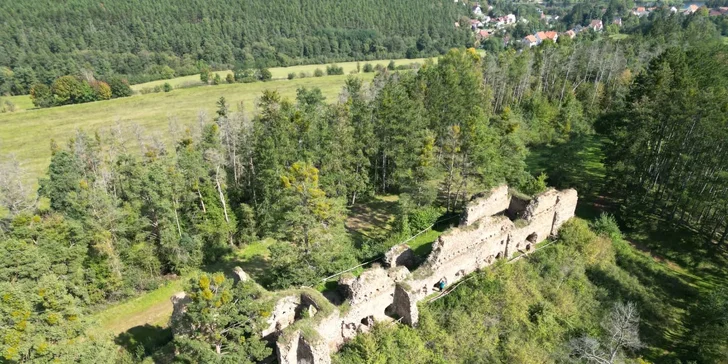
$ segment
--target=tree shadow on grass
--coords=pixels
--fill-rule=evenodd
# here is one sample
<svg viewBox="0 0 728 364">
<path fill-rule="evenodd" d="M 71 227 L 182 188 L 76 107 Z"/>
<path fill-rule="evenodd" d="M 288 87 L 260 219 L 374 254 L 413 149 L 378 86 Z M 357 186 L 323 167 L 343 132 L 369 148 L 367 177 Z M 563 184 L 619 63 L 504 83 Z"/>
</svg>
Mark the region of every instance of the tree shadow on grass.
<svg viewBox="0 0 728 364">
<path fill-rule="evenodd" d="M 117 336 L 114 340 L 116 344 L 121 346 L 138 359 L 153 355 L 158 354 L 159 350 L 171 342 L 173 338 L 171 329 L 153 325 L 147 324 L 133 327 Z"/>
<path fill-rule="evenodd" d="M 526 160 L 529 172 L 535 176 L 543 172 L 548 176 L 548 184 L 560 189 L 569 188 L 574 188 L 578 191 L 580 200 L 577 208 L 576 215 L 582 218 L 590 220 L 596 217 L 603 211 L 611 211 L 613 203 L 603 194 L 605 174 L 603 161 L 605 157 L 602 148 L 603 141 L 598 135 L 575 136 L 567 142 L 549 146 L 541 146 L 533 148 Z"/>
<path fill-rule="evenodd" d="M 268 265 L 267 259 L 261 255 L 254 255 L 243 259 L 235 258 L 233 255 L 217 263 L 203 267 L 203 271 L 210 273 L 223 272 L 227 278 L 235 278 L 233 275 L 233 270 L 235 267 L 239 267 L 257 282 L 262 282 L 266 276 Z"/>
<path fill-rule="evenodd" d="M 707 289 L 728 280 L 728 273 L 722 267 L 728 266 L 728 257 L 725 250 L 718 247 L 704 236 L 687 227 L 673 224 L 651 215 L 636 218 L 641 221 L 629 234 L 630 239 L 639 249 L 649 252 L 656 260 L 668 260 L 688 269 L 694 278 L 694 284 L 702 288 Z"/>
<path fill-rule="evenodd" d="M 668 354 L 661 350 L 653 350 L 649 347 L 665 349 L 674 352 L 678 346 L 684 330 L 681 320 L 681 310 L 671 304 L 670 300 L 666 300 L 664 294 L 653 292 L 650 286 L 646 286 L 623 270 L 618 269 L 609 269 L 593 268 L 587 270 L 587 275 L 590 280 L 601 289 L 604 290 L 601 299 L 606 304 L 630 301 L 636 304 L 640 313 L 640 337 L 648 346 L 642 353 L 647 358 L 655 362 L 664 362 Z"/>
</svg>

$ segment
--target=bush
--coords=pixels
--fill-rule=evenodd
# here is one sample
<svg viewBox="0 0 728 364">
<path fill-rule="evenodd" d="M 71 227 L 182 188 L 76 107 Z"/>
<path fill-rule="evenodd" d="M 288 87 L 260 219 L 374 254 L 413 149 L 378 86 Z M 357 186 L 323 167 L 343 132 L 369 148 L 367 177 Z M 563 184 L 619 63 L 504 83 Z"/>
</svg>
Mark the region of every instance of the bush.
<svg viewBox="0 0 728 364">
<path fill-rule="evenodd" d="M 317 68 L 314 72 L 314 76 L 317 77 L 321 77 L 325 74 L 324 73 L 321 69 Z"/>
<path fill-rule="evenodd" d="M 343 75 L 344 73 L 343 67 L 337 66 L 336 64 L 332 64 L 327 66 L 326 71 L 327 75 Z"/>
<path fill-rule="evenodd" d="M 296 74 L 292 72 L 290 73 L 288 73 L 287 78 L 290 80 L 294 79 L 296 76 Z"/>
<path fill-rule="evenodd" d="M 167 82 L 166 81 L 163 85 L 163 91 L 165 92 L 169 92 L 173 90 L 173 87 Z"/>
<path fill-rule="evenodd" d="M 108 80 L 107 81 L 111 89 L 112 94 L 112 98 L 124 97 L 131 96 L 133 92 L 127 80 L 117 77 L 115 77 Z"/>
<path fill-rule="evenodd" d="M 212 84 L 215 85 L 219 85 L 222 81 L 222 79 L 220 75 L 216 73 L 213 78 Z"/>
<path fill-rule="evenodd" d="M 36 107 L 41 108 L 45 108 L 53 106 L 54 102 L 54 98 L 50 88 L 44 84 L 35 84 L 30 90 L 30 96 L 33 103 Z"/>
<path fill-rule="evenodd" d="M 310 77 L 310 74 L 305 72 L 300 72 L 298 76 L 299 78 L 303 78 Z"/>
<path fill-rule="evenodd" d="M 200 69 L 200 79 L 203 83 L 208 84 L 210 81 L 211 76 L 211 72 L 210 68 L 205 66 Z"/>
<path fill-rule="evenodd" d="M 622 238 L 622 234 L 614 216 L 610 214 L 606 213 L 602 213 L 591 225 L 592 229 L 598 233 L 598 234 L 606 236 L 613 240 L 619 240 Z"/>
<path fill-rule="evenodd" d="M 110 86 L 106 82 L 100 81 L 93 81 L 92 88 L 94 89 L 96 100 L 109 100 L 112 96 L 112 92 Z"/>
<path fill-rule="evenodd" d="M 163 89 L 161 85 L 157 85 L 153 88 L 153 92 L 156 93 L 162 92 Z"/>
<path fill-rule="evenodd" d="M 392 60 L 388 63 L 387 69 L 391 70 L 395 70 L 396 66 L 394 61 Z"/>
<path fill-rule="evenodd" d="M 266 68 L 260 68 L 258 71 L 258 79 L 261 81 L 268 81 L 272 79 L 272 73 Z"/>
<path fill-rule="evenodd" d="M 545 191 L 547 187 L 546 183 L 547 175 L 542 172 L 538 177 L 534 178 L 529 175 L 527 179 L 518 186 L 518 190 L 523 193 L 527 195 L 532 196 L 539 194 Z"/>
<path fill-rule="evenodd" d="M 16 105 L 10 101 L 8 100 L 4 100 L 0 99 L 0 113 L 15 112 L 16 110 Z"/>
<path fill-rule="evenodd" d="M 370 73 L 374 71 L 374 70 L 373 66 L 369 63 L 366 63 L 363 68 L 363 72 L 368 73 Z"/>
<path fill-rule="evenodd" d="M 414 234 L 425 229 L 436 222 L 441 215 L 440 210 L 434 207 L 425 207 L 413 211 L 409 213 L 409 224 L 411 229 Z"/>
<path fill-rule="evenodd" d="M 232 73 L 228 73 L 226 77 L 226 82 L 229 84 L 231 84 L 235 82 L 235 79 L 233 74 Z"/>
</svg>

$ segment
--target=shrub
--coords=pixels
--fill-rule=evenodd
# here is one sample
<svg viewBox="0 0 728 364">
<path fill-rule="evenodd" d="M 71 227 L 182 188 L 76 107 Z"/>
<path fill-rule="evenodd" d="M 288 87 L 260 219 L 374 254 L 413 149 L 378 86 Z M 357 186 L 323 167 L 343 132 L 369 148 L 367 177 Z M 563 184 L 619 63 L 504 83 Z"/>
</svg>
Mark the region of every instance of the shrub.
<svg viewBox="0 0 728 364">
<path fill-rule="evenodd" d="M 373 66 L 369 63 L 366 63 L 363 68 L 363 72 L 368 73 L 370 73 L 374 71 L 374 70 Z"/>
<path fill-rule="evenodd" d="M 547 187 L 546 183 L 547 175 L 542 173 L 536 178 L 530 176 L 522 183 L 518 187 L 519 191 L 528 195 L 534 196 L 545 191 Z"/>
<path fill-rule="evenodd" d="M 220 75 L 216 73 L 213 78 L 212 84 L 215 85 L 219 85 L 222 81 L 222 79 Z"/>
<path fill-rule="evenodd" d="M 61 105 L 76 103 L 82 98 L 83 90 L 82 84 L 75 76 L 61 76 L 53 82 L 52 89 L 53 94 L 57 103 Z"/>
<path fill-rule="evenodd" d="M 394 61 L 392 60 L 388 63 L 387 69 L 391 70 L 395 70 L 396 66 Z"/>
<path fill-rule="evenodd" d="M 268 81 L 272 79 L 272 73 L 266 68 L 260 68 L 258 71 L 258 79 L 261 81 Z"/>
<path fill-rule="evenodd" d="M 299 78 L 303 78 L 310 77 L 310 74 L 305 72 L 300 72 L 298 76 Z"/>
<path fill-rule="evenodd" d="M 0 113 L 15 112 L 16 110 L 16 105 L 10 101 L 8 100 L 4 100 L 0 99 Z"/>
<path fill-rule="evenodd" d="M 166 81 L 163 85 L 163 91 L 165 92 L 169 92 L 173 90 L 173 87 L 167 82 Z"/>
<path fill-rule="evenodd" d="M 592 229 L 599 234 L 606 236 L 613 240 L 619 240 L 622 238 L 622 234 L 614 216 L 610 214 L 606 213 L 602 213 L 591 225 Z"/>
<path fill-rule="evenodd" d="M 293 72 L 289 73 L 288 72 L 287 78 L 290 80 L 294 79 L 296 76 L 297 75 Z"/>
<path fill-rule="evenodd" d="M 162 87 L 161 85 L 157 85 L 153 88 L 153 92 L 156 93 L 162 92 Z"/>
<path fill-rule="evenodd" d="M 118 77 L 114 77 L 106 81 L 111 89 L 113 99 L 114 98 L 131 96 L 133 92 L 127 80 Z"/>
<path fill-rule="evenodd" d="M 92 85 L 97 100 L 107 100 L 111 98 L 112 96 L 112 92 L 110 87 L 106 82 L 100 81 L 94 81 Z"/>
<path fill-rule="evenodd" d="M 41 108 L 45 108 L 53 106 L 54 100 L 51 90 L 47 85 L 43 84 L 35 84 L 30 90 L 30 96 L 32 101 L 35 106 Z"/>
<path fill-rule="evenodd" d="M 436 222 L 441 215 L 441 213 L 439 209 L 430 206 L 428 207 L 420 208 L 409 213 L 409 224 L 412 231 L 414 233 L 418 232 L 425 229 Z"/>
<path fill-rule="evenodd" d="M 317 68 L 314 72 L 314 76 L 317 77 L 321 77 L 325 74 L 324 73 L 320 68 Z"/>
<path fill-rule="evenodd" d="M 229 84 L 231 84 L 235 82 L 235 79 L 233 74 L 232 73 L 228 73 L 226 77 L 226 82 Z"/>
<path fill-rule="evenodd" d="M 200 79 L 203 83 L 208 84 L 210 81 L 211 75 L 211 71 L 209 67 L 205 66 L 200 69 Z"/>
<path fill-rule="evenodd" d="M 343 67 L 341 67 L 335 64 L 330 64 L 332 65 L 328 65 L 326 69 L 326 74 L 329 75 L 343 75 L 344 73 Z"/>
</svg>

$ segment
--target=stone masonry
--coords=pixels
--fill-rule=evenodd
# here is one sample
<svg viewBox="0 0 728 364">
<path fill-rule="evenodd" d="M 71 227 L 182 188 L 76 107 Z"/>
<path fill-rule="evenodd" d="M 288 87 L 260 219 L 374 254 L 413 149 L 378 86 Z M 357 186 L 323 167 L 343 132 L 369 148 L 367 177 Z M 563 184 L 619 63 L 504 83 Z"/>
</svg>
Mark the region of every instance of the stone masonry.
<svg viewBox="0 0 728 364">
<path fill-rule="evenodd" d="M 378 266 L 365 270 L 359 277 L 341 276 L 338 289 L 345 294 L 345 303 L 339 306 L 332 306 L 324 315 L 321 307 L 315 307 L 310 303 L 326 301 L 322 296 L 315 300 L 307 296 L 318 292 L 284 296 L 277 301 L 263 335 L 276 340 L 276 353 L 280 364 L 330 363 L 330 354 L 359 333 L 368 332 L 375 322 L 399 320 L 408 325 L 417 325 L 419 317 L 417 303 L 436 292 L 436 284 L 444 278 L 449 286 L 468 275 L 492 264 L 499 259 L 508 259 L 517 252 L 526 253 L 532 251 L 537 243 L 557 234 L 561 226 L 574 215 L 578 196 L 574 189 L 559 191 L 551 189 L 529 200 L 512 196 L 505 185 L 474 196 L 464 210 L 459 226 L 443 234 L 434 242 L 432 251 L 421 265 L 411 272 L 416 264 L 416 257 L 407 245 L 397 245 L 385 255 L 385 268 Z M 184 311 L 175 304 L 175 313 Z M 308 315 L 295 314 L 307 309 Z M 179 296 L 176 302 L 185 302 Z"/>
</svg>

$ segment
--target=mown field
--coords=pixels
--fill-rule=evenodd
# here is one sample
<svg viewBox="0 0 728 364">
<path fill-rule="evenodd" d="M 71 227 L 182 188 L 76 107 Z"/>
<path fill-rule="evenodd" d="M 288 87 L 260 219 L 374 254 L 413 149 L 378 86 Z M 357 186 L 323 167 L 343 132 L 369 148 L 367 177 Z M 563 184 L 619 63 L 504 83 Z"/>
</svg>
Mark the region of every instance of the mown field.
<svg viewBox="0 0 728 364">
<path fill-rule="evenodd" d="M 98 102 L 0 114 L 0 155 L 7 155 L 13 153 L 28 171 L 28 181 L 34 181 L 44 174 L 50 159 L 50 142 L 52 138 L 62 144 L 79 129 L 89 133 L 103 132 L 118 122 L 125 128 L 130 128 L 135 124 L 145 129 L 148 135 L 155 135 L 168 142 L 169 119 L 175 118 L 182 125 L 189 125 L 197 120 L 199 112 L 203 111 L 212 116 L 216 107 L 215 103 L 223 95 L 232 106 L 242 102 L 246 110 L 251 112 L 255 111 L 255 101 L 264 90 L 277 90 L 283 97 L 294 98 L 298 87 L 318 87 L 327 98 L 333 101 L 338 95 L 348 75 L 240 84 L 227 84 L 180 89 L 176 89 L 168 93 L 156 93 Z M 373 77 L 374 73 L 362 73 L 357 76 L 369 82 Z M 130 132 L 129 138 L 134 139 Z"/>
<path fill-rule="evenodd" d="M 133 89 L 137 91 L 169 82 L 176 89 L 168 93 L 137 94 L 131 97 L 76 105 L 70 105 L 45 109 L 34 109 L 29 95 L 4 97 L 0 99 L 12 102 L 16 108 L 16 112 L 0 114 L 0 156 L 14 154 L 28 172 L 26 179 L 32 183 L 44 174 L 50 159 L 50 140 L 63 143 L 79 129 L 91 134 L 108 131 L 110 127 L 119 124 L 127 131 L 129 139 L 133 138 L 131 130 L 137 125 L 165 142 L 169 141 L 169 121 L 174 119 L 182 126 L 189 125 L 197 120 L 200 111 L 214 116 L 215 104 L 222 95 L 233 106 L 243 103 L 246 111 L 254 113 L 256 100 L 264 90 L 276 90 L 284 97 L 293 99 L 299 87 L 318 87 L 329 101 L 335 101 L 345 80 L 357 67 L 357 61 L 337 64 L 344 69 L 345 75 L 285 79 L 290 72 L 311 74 L 318 68 L 325 70 L 327 65 L 321 64 L 271 68 L 274 80 L 269 82 L 241 83 L 203 86 L 199 80 L 199 75 L 195 75 L 134 85 Z M 424 63 L 426 59 L 394 59 L 396 65 Z M 373 79 L 375 73 L 360 73 L 356 76 L 368 82 Z M 389 60 L 359 62 L 362 68 L 365 63 L 388 65 Z M 184 85 L 197 85 L 198 87 L 177 88 Z M 219 71 L 223 78 L 229 71 Z"/>
<path fill-rule="evenodd" d="M 298 79 L 300 73 L 305 73 L 308 77 L 312 77 L 316 69 L 320 69 L 325 72 L 327 64 L 312 64 L 310 65 L 302 65 L 287 67 L 280 67 L 270 68 L 273 80 L 282 80 L 287 79 L 289 73 L 294 73 Z M 169 80 L 160 80 L 139 84 L 133 85 L 132 90 L 139 91 L 145 88 L 151 88 L 168 83 L 174 87 L 194 85 L 202 85 L 198 74 L 189 76 L 179 77 Z M 389 64 L 390 60 L 378 60 L 374 61 L 347 62 L 336 63 L 336 65 L 342 67 L 345 75 L 357 70 L 357 63 L 362 69 L 367 62 L 373 66 L 380 65 L 385 67 Z M 416 59 L 394 59 L 395 65 L 408 65 L 412 63 L 417 63 L 422 64 L 428 59 L 422 58 Z M 232 70 L 213 72 L 220 75 L 224 82 L 225 78 Z"/>
</svg>

